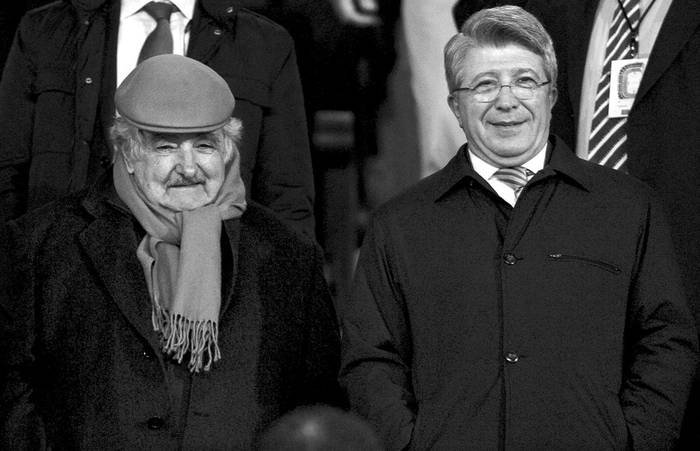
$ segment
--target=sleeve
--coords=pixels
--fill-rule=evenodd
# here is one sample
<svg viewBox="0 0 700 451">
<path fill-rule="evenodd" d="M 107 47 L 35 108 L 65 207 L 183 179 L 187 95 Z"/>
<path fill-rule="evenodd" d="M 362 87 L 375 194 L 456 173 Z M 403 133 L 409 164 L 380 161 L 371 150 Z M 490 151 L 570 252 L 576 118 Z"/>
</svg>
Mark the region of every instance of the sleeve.
<svg viewBox="0 0 700 451">
<path fill-rule="evenodd" d="M 257 159 L 252 180 L 254 199 L 275 211 L 281 219 L 311 238 L 315 237 L 315 223 L 313 211 L 314 187 L 309 139 L 302 90 L 293 46 L 290 41 L 289 50 L 277 75 L 271 84 L 271 103 L 264 113 Z"/>
<path fill-rule="evenodd" d="M 314 260 L 313 280 L 305 303 L 307 311 L 305 324 L 307 329 L 305 349 L 306 360 L 304 377 L 301 389 L 297 393 L 303 393 L 302 398 L 298 400 L 297 405 L 312 404 L 324 404 L 343 407 L 344 403 L 337 378 L 340 359 L 340 345 L 339 330 L 334 306 L 323 275 L 323 260 L 320 249 L 315 247 Z"/>
<path fill-rule="evenodd" d="M 347 393 L 352 410 L 368 420 L 383 439 L 389 450 L 404 450 L 410 443 L 416 415 L 415 398 L 411 382 L 411 344 L 409 328 L 396 270 L 396 260 L 398 256 L 393 254 L 384 240 L 380 225 L 374 220 L 366 235 L 361 251 L 352 292 L 350 299 L 342 303 L 340 309 L 342 341 L 340 381 Z"/>
<path fill-rule="evenodd" d="M 24 240 L 12 221 L 2 231 L 0 246 L 0 270 L 2 274 L 0 285 L 0 449 L 27 449 L 35 450 L 47 448 L 43 421 L 33 401 L 34 396 L 33 377 L 35 362 L 32 348 L 34 341 L 33 279 Z"/>
<path fill-rule="evenodd" d="M 694 321 L 685 299 L 668 227 L 656 201 L 651 201 L 646 222 L 641 228 L 637 251 L 637 266 L 632 282 L 627 323 L 625 373 L 620 398 L 633 450 L 647 450 L 672 449 L 678 437 L 697 362 L 698 343 Z"/>
<path fill-rule="evenodd" d="M 26 194 L 23 190 L 26 183 L 26 163 L 29 159 L 32 142 L 32 134 L 34 119 L 34 98 L 32 91 L 35 75 L 32 65 L 28 56 L 24 36 L 28 34 L 28 26 L 23 20 L 16 34 L 6 62 L 0 83 L 0 143 L 0 221 L 16 218 L 24 211 Z"/>
</svg>

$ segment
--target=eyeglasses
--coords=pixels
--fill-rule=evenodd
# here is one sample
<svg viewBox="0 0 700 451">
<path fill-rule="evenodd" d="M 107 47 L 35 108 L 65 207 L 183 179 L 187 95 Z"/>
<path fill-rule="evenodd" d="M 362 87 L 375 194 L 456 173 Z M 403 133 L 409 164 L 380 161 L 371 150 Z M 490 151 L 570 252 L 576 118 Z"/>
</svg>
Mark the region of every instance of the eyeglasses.
<svg viewBox="0 0 700 451">
<path fill-rule="evenodd" d="M 497 98 L 502 88 L 509 87 L 513 95 L 520 100 L 528 100 L 533 98 L 537 89 L 550 83 L 550 79 L 540 83 L 530 78 L 521 78 L 510 84 L 504 84 L 491 80 L 482 81 L 472 87 L 461 87 L 451 91 L 454 93 L 460 91 L 468 91 L 473 93 L 473 98 L 478 102 L 484 103 L 491 102 Z"/>
</svg>

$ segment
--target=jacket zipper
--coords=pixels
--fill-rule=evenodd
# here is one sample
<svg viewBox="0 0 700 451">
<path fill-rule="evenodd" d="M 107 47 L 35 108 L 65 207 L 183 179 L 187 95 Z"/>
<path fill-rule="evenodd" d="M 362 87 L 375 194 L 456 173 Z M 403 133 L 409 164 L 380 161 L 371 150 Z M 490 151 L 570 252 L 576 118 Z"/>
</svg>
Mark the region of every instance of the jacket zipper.
<svg viewBox="0 0 700 451">
<path fill-rule="evenodd" d="M 602 261 L 579 256 L 557 253 L 553 253 L 548 255 L 549 260 L 562 261 L 577 261 L 589 264 L 600 268 L 608 271 L 612 273 L 617 274 L 621 273 L 621 269 L 615 265 Z"/>
</svg>

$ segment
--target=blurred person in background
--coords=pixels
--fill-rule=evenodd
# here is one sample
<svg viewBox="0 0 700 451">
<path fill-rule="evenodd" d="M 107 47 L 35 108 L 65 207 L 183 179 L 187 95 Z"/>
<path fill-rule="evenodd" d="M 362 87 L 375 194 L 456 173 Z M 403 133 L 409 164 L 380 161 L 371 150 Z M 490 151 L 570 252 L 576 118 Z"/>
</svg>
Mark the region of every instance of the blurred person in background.
<svg viewBox="0 0 700 451">
<path fill-rule="evenodd" d="M 351 413 L 327 406 L 305 406 L 288 413 L 273 423 L 260 437 L 255 447 L 256 451 L 384 451 L 384 447 L 374 431 L 364 420 Z"/>
<path fill-rule="evenodd" d="M 359 27 L 388 27 L 393 30 L 396 59 L 393 70 L 389 75 L 386 100 L 379 108 L 377 115 L 377 155 L 368 157 L 365 171 L 367 195 L 370 207 L 374 207 L 397 194 L 423 177 L 431 174 L 445 165 L 461 142 L 462 136 L 443 100 L 448 94 L 443 82 L 439 82 L 442 71 L 442 47 L 456 31 L 451 14 L 455 0 L 424 1 L 420 0 L 404 0 L 399 2 L 375 0 L 333 0 L 336 11 L 341 20 Z M 384 21 L 383 10 L 389 9 L 388 2 L 393 8 L 397 2 L 401 12 L 397 23 Z"/>
</svg>

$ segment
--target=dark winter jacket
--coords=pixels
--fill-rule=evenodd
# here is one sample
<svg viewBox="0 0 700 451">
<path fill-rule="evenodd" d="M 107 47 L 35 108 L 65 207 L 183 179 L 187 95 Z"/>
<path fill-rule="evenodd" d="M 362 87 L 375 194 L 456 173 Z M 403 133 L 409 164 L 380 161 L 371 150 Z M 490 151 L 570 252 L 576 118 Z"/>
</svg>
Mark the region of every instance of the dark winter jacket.
<svg viewBox="0 0 700 451">
<path fill-rule="evenodd" d="M 337 375 L 339 360 L 339 341 L 334 311 L 323 277 L 321 253 L 311 240 L 298 235 L 265 209 L 251 205 L 241 218 L 225 221 L 222 239 L 222 303 L 218 334 L 222 357 L 208 372 L 191 375 L 186 368 L 163 357 L 157 333 L 153 331 L 149 293 L 136 249 L 143 233 L 109 182 L 88 193 L 48 204 L 8 224 L 9 231 L 0 244 L 2 280 L 0 284 L 0 449 L 153 449 L 249 449 L 256 434 L 271 421 L 297 405 L 338 402 Z"/>
<path fill-rule="evenodd" d="M 577 159 L 561 140 L 556 142 L 546 167 L 531 179 L 512 210 L 471 167 L 464 147 L 445 168 L 376 212 L 362 247 L 353 296 L 339 307 L 343 329 L 342 382 L 348 390 L 351 405 L 374 424 L 391 449 L 440 450 L 650 450 L 671 449 L 677 438 L 696 363 L 697 339 L 692 317 L 685 300 L 669 233 L 658 204 L 651 198 L 647 187 L 629 176 Z"/>
</svg>

